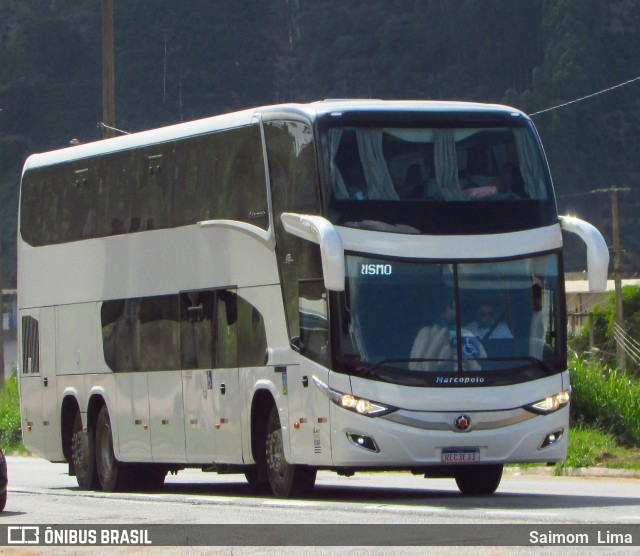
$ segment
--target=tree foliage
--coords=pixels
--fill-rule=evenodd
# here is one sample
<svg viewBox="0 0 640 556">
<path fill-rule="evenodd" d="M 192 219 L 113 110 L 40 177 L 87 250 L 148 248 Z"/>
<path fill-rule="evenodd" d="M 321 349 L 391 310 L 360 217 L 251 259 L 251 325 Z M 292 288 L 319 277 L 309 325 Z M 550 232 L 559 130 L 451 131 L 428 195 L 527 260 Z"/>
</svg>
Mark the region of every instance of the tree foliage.
<svg viewBox="0 0 640 556">
<path fill-rule="evenodd" d="M 449 3 L 439 0 L 247 0 L 131 0 L 115 2 L 116 126 L 132 132 L 255 105 L 344 97 L 418 99 L 452 99 L 508 103 L 532 113 L 585 95 L 637 76 L 640 47 L 640 3 L 635 0 L 459 0 Z M 72 137 L 85 141 L 100 139 L 96 125 L 101 119 L 101 3 L 78 0 L 3 0 L 0 8 L 0 176 L 5 284 L 15 284 L 15 230 L 20 168 L 28 153 L 66 146 Z M 614 184 L 635 187 L 623 209 L 623 239 L 629 267 L 640 267 L 640 242 L 632 232 L 637 198 L 635 182 L 640 176 L 640 135 L 636 134 L 640 117 L 640 82 L 571 106 L 535 116 L 550 161 L 562 211 L 576 212 L 603 228 L 608 206 L 580 196 L 562 197 Z M 567 267 L 579 270 L 579 257 L 568 254 Z"/>
</svg>

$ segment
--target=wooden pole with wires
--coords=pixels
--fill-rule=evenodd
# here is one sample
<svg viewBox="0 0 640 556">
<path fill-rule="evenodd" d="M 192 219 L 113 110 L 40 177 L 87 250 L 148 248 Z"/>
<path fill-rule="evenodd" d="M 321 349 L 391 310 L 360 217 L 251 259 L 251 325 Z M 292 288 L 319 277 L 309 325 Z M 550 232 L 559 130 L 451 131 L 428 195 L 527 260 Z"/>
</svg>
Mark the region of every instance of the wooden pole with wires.
<svg viewBox="0 0 640 556">
<path fill-rule="evenodd" d="M 629 187 L 621 188 L 614 186 L 607 189 L 597 189 L 592 193 L 606 193 L 610 195 L 612 216 L 612 234 L 613 244 L 612 248 L 615 295 L 615 322 L 621 332 L 624 330 L 624 316 L 622 294 L 622 252 L 620 244 L 619 222 L 618 199 L 618 193 L 625 193 L 631 191 Z M 623 334 L 619 333 L 615 335 L 616 337 L 616 350 L 619 369 L 624 371 L 626 367 L 626 357 L 624 339 Z"/>
<path fill-rule="evenodd" d="M 113 20 L 113 0 L 103 0 L 102 7 L 102 42 L 103 64 L 103 119 L 102 123 L 107 125 L 102 126 L 103 134 L 103 138 L 115 137 L 115 131 L 109 128 L 115 128 L 114 57 Z"/>
</svg>

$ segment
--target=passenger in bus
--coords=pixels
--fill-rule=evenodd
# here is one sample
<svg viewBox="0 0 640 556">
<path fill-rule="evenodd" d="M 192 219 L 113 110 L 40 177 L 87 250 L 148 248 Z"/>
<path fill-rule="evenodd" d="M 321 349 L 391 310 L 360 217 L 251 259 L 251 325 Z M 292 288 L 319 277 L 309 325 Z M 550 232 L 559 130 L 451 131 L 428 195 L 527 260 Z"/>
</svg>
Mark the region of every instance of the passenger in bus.
<svg viewBox="0 0 640 556">
<path fill-rule="evenodd" d="M 518 167 L 510 162 L 501 167 L 500 174 L 490 181 L 485 183 L 478 183 L 478 178 L 473 176 L 469 176 L 464 180 L 462 184 L 465 195 L 470 198 L 475 199 L 503 200 L 514 199 L 521 199 L 524 195 L 523 182 Z"/>
<path fill-rule="evenodd" d="M 484 303 L 478 309 L 476 313 L 475 320 L 466 325 L 465 329 L 482 341 L 490 339 L 512 339 L 513 336 L 507 324 L 503 322 L 499 319 L 493 306 L 488 303 Z"/>
</svg>

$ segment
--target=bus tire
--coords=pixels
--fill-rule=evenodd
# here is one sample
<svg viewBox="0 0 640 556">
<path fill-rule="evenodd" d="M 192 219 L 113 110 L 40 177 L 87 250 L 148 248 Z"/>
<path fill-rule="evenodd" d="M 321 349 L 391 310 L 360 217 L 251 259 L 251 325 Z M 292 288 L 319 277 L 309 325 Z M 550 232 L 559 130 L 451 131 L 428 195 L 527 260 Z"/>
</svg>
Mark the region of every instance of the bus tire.
<svg viewBox="0 0 640 556">
<path fill-rule="evenodd" d="M 487 496 L 493 494 L 497 489 L 501 481 L 503 470 L 503 465 L 479 465 L 475 466 L 470 466 L 462 468 L 456 472 L 455 477 L 456 484 L 463 495 L 476 496 Z"/>
<path fill-rule="evenodd" d="M 126 485 L 126 464 L 118 461 L 115 457 L 113 447 L 113 433 L 107 407 L 103 406 L 100 410 L 96 424 L 95 439 L 95 453 L 97 473 L 100 485 L 104 491 L 109 492 L 119 491 L 124 489 Z"/>
<path fill-rule="evenodd" d="M 286 460 L 284 449 L 282 431 L 277 408 L 274 404 L 271 409 L 267 423 L 265 442 L 265 456 L 266 470 L 269 484 L 274 495 L 285 498 L 308 493 L 314 486 L 317 472 L 314 468 L 303 465 L 297 465 L 289 464 Z"/>
<path fill-rule="evenodd" d="M 100 486 L 96 468 L 93 429 L 88 425 L 87 432 L 83 431 L 81 413 L 77 411 L 74 418 L 73 429 L 71 443 L 71 455 L 73 467 L 79 487 L 83 490 L 98 490 Z"/>
</svg>

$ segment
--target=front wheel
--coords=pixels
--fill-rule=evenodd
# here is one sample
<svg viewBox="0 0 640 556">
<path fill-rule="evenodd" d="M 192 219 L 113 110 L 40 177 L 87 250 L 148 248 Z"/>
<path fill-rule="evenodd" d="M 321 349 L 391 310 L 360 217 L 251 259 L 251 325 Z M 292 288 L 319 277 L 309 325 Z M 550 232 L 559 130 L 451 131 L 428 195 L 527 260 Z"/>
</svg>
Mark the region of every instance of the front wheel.
<svg viewBox="0 0 640 556">
<path fill-rule="evenodd" d="M 493 494 L 497 489 L 501 481 L 503 470 L 503 465 L 479 465 L 464 467 L 458 470 L 455 475 L 455 480 L 460 491 L 463 495 L 478 496 L 485 496 Z"/>
<path fill-rule="evenodd" d="M 100 484 L 104 491 L 112 492 L 125 489 L 126 465 L 118 461 L 115 457 L 113 447 L 113 433 L 107 408 L 108 407 L 104 406 L 100 410 L 96 424 L 95 441 L 95 453 L 97 473 Z"/>
<path fill-rule="evenodd" d="M 290 464 L 286 461 L 283 443 L 282 431 L 277 408 L 273 405 L 267 423 L 265 443 L 265 461 L 268 480 L 272 491 L 276 496 L 285 498 L 306 493 L 313 488 L 316 477 L 316 469 L 307 466 Z"/>
</svg>

